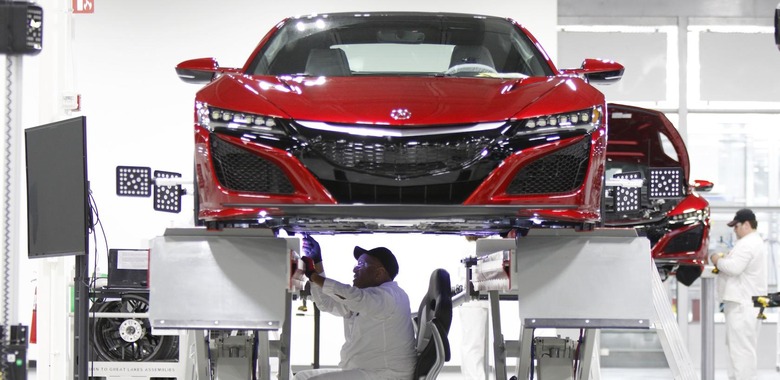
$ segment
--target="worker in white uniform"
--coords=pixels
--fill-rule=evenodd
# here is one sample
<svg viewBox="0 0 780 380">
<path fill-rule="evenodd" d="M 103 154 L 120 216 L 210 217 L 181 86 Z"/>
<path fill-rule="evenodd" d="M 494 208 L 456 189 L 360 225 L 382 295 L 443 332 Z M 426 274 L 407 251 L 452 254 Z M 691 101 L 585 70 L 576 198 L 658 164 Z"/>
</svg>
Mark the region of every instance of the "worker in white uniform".
<svg viewBox="0 0 780 380">
<path fill-rule="evenodd" d="M 318 369 L 302 371 L 295 375 L 295 380 L 329 380 L 333 379 L 348 380 L 409 380 L 412 376 L 417 358 L 409 297 L 394 280 L 399 270 L 397 260 L 389 249 L 380 247 L 368 250 L 355 246 L 354 253 L 357 263 L 353 270 L 354 275 L 352 286 L 326 278 L 321 260 L 319 245 L 312 237 L 306 236 L 303 243 L 304 251 L 305 274 L 312 283 L 311 289 L 312 299 L 321 311 L 343 317 L 344 324 L 345 342 L 341 349 L 339 369 Z"/>
<path fill-rule="evenodd" d="M 755 215 L 750 209 L 741 209 L 736 214 L 733 220 L 728 223 L 728 227 L 733 227 L 738 240 L 728 254 L 718 253 L 711 255 L 710 261 L 718 270 L 718 294 L 724 305 L 726 334 L 726 343 L 729 355 L 728 378 L 736 380 L 751 380 L 757 378 L 757 347 L 760 322 L 758 318 L 758 309 L 753 307 L 752 296 L 766 295 L 768 291 L 767 272 L 767 250 L 762 238 L 756 230 L 757 224 Z"/>
</svg>

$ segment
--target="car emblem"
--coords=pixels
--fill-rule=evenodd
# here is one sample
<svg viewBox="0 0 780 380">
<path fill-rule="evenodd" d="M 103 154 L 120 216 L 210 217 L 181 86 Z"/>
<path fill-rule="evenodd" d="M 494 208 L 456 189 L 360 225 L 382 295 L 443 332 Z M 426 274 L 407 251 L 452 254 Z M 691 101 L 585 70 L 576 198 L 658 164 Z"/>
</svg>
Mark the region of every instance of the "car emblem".
<svg viewBox="0 0 780 380">
<path fill-rule="evenodd" d="M 390 114 L 391 117 L 395 120 L 406 120 L 410 119 L 411 115 L 411 112 L 407 109 L 403 108 L 399 108 L 397 109 L 393 109 Z"/>
</svg>

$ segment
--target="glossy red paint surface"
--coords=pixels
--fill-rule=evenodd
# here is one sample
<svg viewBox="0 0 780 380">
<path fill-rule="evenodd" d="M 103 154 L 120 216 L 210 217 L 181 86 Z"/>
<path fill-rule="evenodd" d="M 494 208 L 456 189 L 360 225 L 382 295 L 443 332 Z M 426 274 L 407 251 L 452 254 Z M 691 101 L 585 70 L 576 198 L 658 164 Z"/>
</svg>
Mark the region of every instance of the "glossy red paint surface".
<svg viewBox="0 0 780 380">
<path fill-rule="evenodd" d="M 662 237 L 652 249 L 652 257 L 660 264 L 671 262 L 678 264 L 689 265 L 702 265 L 707 262 L 709 239 L 709 233 L 710 227 L 708 223 L 704 225 L 703 238 L 697 250 L 669 253 L 664 253 L 664 251 L 671 240 L 678 236 L 696 228 L 695 224 L 671 231 Z"/>
<path fill-rule="evenodd" d="M 611 132 L 607 153 L 607 159 L 615 163 L 632 163 L 640 165 L 665 167 L 674 166 L 682 168 L 685 182 L 690 182 L 690 163 L 687 149 L 681 135 L 664 114 L 659 111 L 617 104 L 609 104 L 608 109 L 611 114 L 611 124 L 614 128 Z M 702 265 L 707 259 L 710 224 L 709 219 L 709 202 L 694 190 L 694 184 L 689 184 L 685 196 L 681 199 L 669 199 L 664 203 L 675 202 L 674 207 L 664 214 L 654 214 L 645 220 L 635 214 L 621 223 L 656 230 L 668 230 L 652 247 L 652 256 L 659 265 L 679 264 L 688 265 Z M 672 249 L 670 245 L 673 240 L 700 227 L 704 231 L 696 249 L 680 252 L 665 252 Z M 667 138 L 673 147 L 677 157 L 667 157 L 654 136 L 661 134 Z M 675 221 L 673 217 L 697 213 L 702 219 L 680 227 L 679 221 Z"/>
<path fill-rule="evenodd" d="M 664 134 L 670 141 L 678 157 L 677 159 L 680 165 L 683 169 L 685 178 L 690 178 L 690 162 L 686 146 L 682 137 L 679 133 L 676 128 L 662 112 L 655 110 L 636 107 L 619 104 L 608 104 L 609 112 L 625 112 L 630 113 L 635 112 L 649 115 L 648 119 L 653 120 L 645 125 L 640 125 L 636 127 L 637 130 L 647 128 Z M 621 156 L 620 150 L 616 149 L 613 151 L 608 149 L 607 156 Z M 629 139 L 626 143 L 632 143 Z"/>
<path fill-rule="evenodd" d="M 212 106 L 253 113 L 299 120 L 314 120 L 335 123 L 356 123 L 379 126 L 396 125 L 405 127 L 499 121 L 544 115 L 559 112 L 562 102 L 572 109 L 585 109 L 604 100 L 604 96 L 579 78 L 530 78 L 522 80 L 510 80 L 466 78 L 361 78 L 341 77 L 312 79 L 315 83 L 307 83 L 310 78 L 286 83 L 274 77 L 252 77 L 229 74 L 221 77 L 198 93 L 196 100 Z M 511 196 L 502 194 L 514 174 L 532 159 L 551 152 L 569 142 L 559 141 L 515 154 L 496 170 L 464 204 L 545 204 L 578 207 L 573 210 L 519 210 L 517 215 L 570 222 L 598 222 L 601 184 L 600 178 L 604 171 L 605 127 L 602 119 L 602 127 L 592 135 L 592 160 L 584 186 L 571 194 Z M 259 209 L 227 210 L 221 205 L 231 203 L 335 203 L 327 193 L 296 159 L 282 152 L 255 144 L 241 143 L 258 155 L 277 163 L 291 177 L 296 189 L 295 196 L 241 194 L 221 188 L 213 177 L 203 178 L 207 187 L 201 190 L 201 216 L 205 218 L 230 218 L 240 215 L 256 215 Z M 197 166 L 210 165 L 207 150 L 208 134 L 200 127 L 197 136 Z M 408 121 L 396 121 L 389 116 L 393 108 L 409 108 L 414 118 Z"/>
<path fill-rule="evenodd" d="M 672 239 L 679 235 L 694 229 L 698 225 L 692 225 L 682 228 L 674 230 L 663 236 L 653 248 L 652 251 L 653 258 L 660 261 L 669 260 L 682 264 L 693 264 L 702 265 L 707 262 L 709 242 L 709 233 L 710 227 L 708 207 L 709 209 L 709 202 L 700 195 L 693 191 L 692 190 L 668 215 L 670 217 L 687 213 L 697 210 L 706 210 L 705 220 L 701 222 L 704 228 L 703 237 L 698 249 L 690 251 L 669 253 L 665 253 L 667 246 Z"/>
<path fill-rule="evenodd" d="M 221 77 L 198 93 L 197 100 L 219 108 L 299 120 L 313 120 L 334 123 L 405 126 L 443 125 L 498 121 L 559 113 L 563 104 L 570 110 L 585 109 L 605 102 L 602 94 L 578 78 L 531 78 L 516 80 L 473 78 L 414 77 L 329 77 L 311 78 L 301 77 L 287 81 L 267 76 L 252 77 L 229 74 Z M 410 120 L 396 120 L 391 117 L 391 110 L 403 107 L 411 112 Z"/>
<path fill-rule="evenodd" d="M 587 177 L 584 185 L 575 191 L 568 193 L 551 195 L 547 194 L 518 196 L 507 194 L 506 190 L 519 170 L 529 163 L 542 156 L 577 142 L 582 138 L 573 138 L 552 142 L 529 149 L 516 152 L 489 176 L 463 204 L 468 205 L 478 205 L 499 204 L 503 205 L 544 204 L 560 206 L 577 206 L 577 210 L 551 210 L 539 209 L 518 211 L 518 215 L 554 220 L 558 219 L 570 221 L 586 220 L 596 222 L 599 217 L 600 197 L 593 194 L 600 194 L 601 188 L 599 180 L 594 187 L 592 179 L 598 177 L 603 171 L 604 159 L 592 158 Z M 593 152 L 599 152 L 606 143 L 603 134 L 594 133 L 591 149 L 591 157 L 600 157 Z"/>
<path fill-rule="evenodd" d="M 295 189 L 294 194 L 288 195 L 268 195 L 244 193 L 240 193 L 223 188 L 214 176 L 214 170 L 208 153 L 209 135 L 207 131 L 200 127 L 196 127 L 195 141 L 196 151 L 195 163 L 198 189 L 201 209 L 200 216 L 206 220 L 247 216 L 256 217 L 260 209 L 248 208 L 237 209 L 230 207 L 223 207 L 224 204 L 238 203 L 297 204 L 336 204 L 331 196 L 308 171 L 299 162 L 284 151 L 245 141 L 227 136 L 222 138 L 234 144 L 241 145 L 246 149 L 263 158 L 274 163 L 283 170 Z"/>
<path fill-rule="evenodd" d="M 538 63 L 550 67 L 541 73 L 554 75 L 519 78 L 456 77 L 441 75 L 352 75 L 348 76 L 268 75 L 248 75 L 266 46 L 283 27 L 297 19 L 291 18 L 279 23 L 265 35 L 241 69 L 218 67 L 215 59 L 205 58 L 182 62 L 179 69 L 213 71 L 218 74 L 213 81 L 202 88 L 196 95 L 197 104 L 232 111 L 294 121 L 302 124 L 308 121 L 333 125 L 357 125 L 363 128 L 404 129 L 434 126 L 467 126 L 482 123 L 507 123 L 517 120 L 601 107 L 602 113 L 607 109 L 604 95 L 577 75 L 588 70 L 562 75 L 530 32 L 513 20 L 509 21 L 536 46 L 544 57 Z M 599 221 L 606 148 L 606 118 L 603 114 L 601 123 L 591 134 L 558 140 L 549 132 L 550 142 L 515 152 L 501 162 L 488 176 L 464 202 L 464 206 L 487 205 L 542 205 L 546 207 L 534 209 L 518 207 L 517 216 L 554 222 L 593 223 Z M 228 205 L 276 204 L 283 205 L 335 205 L 337 201 L 300 160 L 287 151 L 253 140 L 224 136 L 219 137 L 279 167 L 295 189 L 292 194 L 260 194 L 228 190 L 219 184 L 210 157 L 209 138 L 217 138 L 200 124 L 196 113 L 195 138 L 196 142 L 195 167 L 200 204 L 199 217 L 205 221 L 253 219 L 267 215 L 283 215 L 283 210 L 270 207 L 237 207 Z M 507 187 L 518 172 L 533 161 L 582 139 L 589 138 L 591 143 L 590 159 L 582 185 L 573 191 L 559 194 L 519 195 L 506 194 Z M 408 119 L 395 119 L 392 112 L 401 108 L 411 115 Z M 604 70 L 619 66 L 602 65 Z"/>
</svg>

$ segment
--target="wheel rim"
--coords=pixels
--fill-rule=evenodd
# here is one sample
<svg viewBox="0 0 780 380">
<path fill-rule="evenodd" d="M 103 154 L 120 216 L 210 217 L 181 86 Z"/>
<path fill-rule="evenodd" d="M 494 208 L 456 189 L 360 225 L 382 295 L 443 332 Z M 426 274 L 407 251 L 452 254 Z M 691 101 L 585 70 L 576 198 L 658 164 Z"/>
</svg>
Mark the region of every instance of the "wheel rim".
<svg viewBox="0 0 780 380">
<path fill-rule="evenodd" d="M 151 335 L 151 327 L 147 318 L 93 318 L 92 328 L 93 346 L 100 359 L 111 361 L 145 361 L 152 360 L 158 357 L 163 345 L 163 337 Z M 111 301 L 95 304 L 93 308 L 95 312 L 148 313 L 148 303 L 145 297 L 138 295 L 124 295 L 120 301 Z"/>
</svg>

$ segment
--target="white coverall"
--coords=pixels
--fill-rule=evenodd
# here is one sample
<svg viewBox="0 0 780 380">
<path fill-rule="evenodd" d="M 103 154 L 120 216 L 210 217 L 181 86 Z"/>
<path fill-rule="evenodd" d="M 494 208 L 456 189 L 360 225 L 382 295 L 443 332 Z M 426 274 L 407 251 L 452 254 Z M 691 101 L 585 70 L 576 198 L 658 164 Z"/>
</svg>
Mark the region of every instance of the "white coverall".
<svg viewBox="0 0 780 380">
<path fill-rule="evenodd" d="M 757 319 L 758 309 L 753 307 L 752 296 L 766 295 L 768 291 L 767 276 L 767 249 L 759 233 L 755 231 L 738 239 L 732 250 L 726 255 L 717 261 L 717 267 L 720 271 L 717 278 L 719 298 L 724 302 L 725 310 L 726 344 L 729 352 L 728 379 L 745 380 L 751 380 L 757 377 L 757 354 L 758 332 L 761 321 Z"/>
<path fill-rule="evenodd" d="M 301 371 L 295 375 L 295 380 L 311 379 L 315 380 L 380 380 L 411 379 L 417 359 L 409 297 L 394 281 L 386 282 L 379 286 L 361 289 L 326 278 L 323 286 L 312 285 L 311 290 L 313 300 L 321 311 L 343 317 L 345 338 L 340 354 L 339 370 L 326 369 Z"/>
<path fill-rule="evenodd" d="M 486 338 L 489 333 L 488 323 L 489 311 L 489 301 L 479 300 L 474 300 L 465 303 L 458 307 L 459 316 L 462 329 L 461 344 L 461 375 L 464 380 L 482 380 L 486 379 L 486 352 L 488 343 Z M 475 255 L 476 251 L 476 240 L 467 242 L 463 252 L 464 257 L 471 257 Z M 464 283 L 466 277 L 464 271 L 463 276 Z"/>
</svg>

